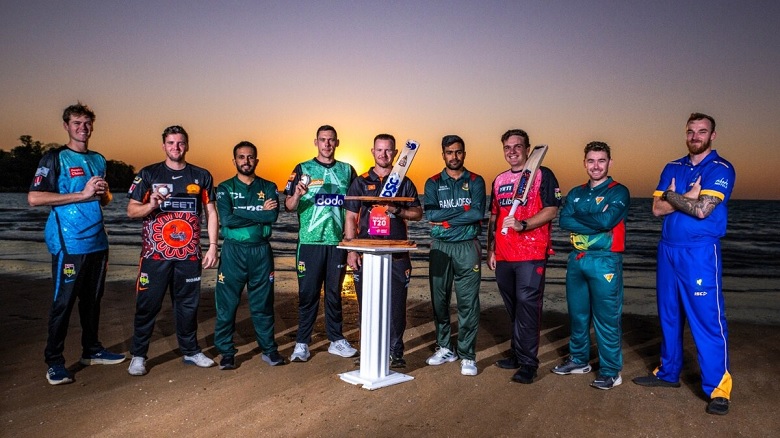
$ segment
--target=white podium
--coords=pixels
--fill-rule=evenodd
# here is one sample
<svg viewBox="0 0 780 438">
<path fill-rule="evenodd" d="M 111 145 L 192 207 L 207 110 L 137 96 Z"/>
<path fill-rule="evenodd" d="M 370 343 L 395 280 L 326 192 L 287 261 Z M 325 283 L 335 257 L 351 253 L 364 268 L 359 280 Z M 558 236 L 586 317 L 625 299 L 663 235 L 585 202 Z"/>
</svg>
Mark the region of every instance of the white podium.
<svg viewBox="0 0 780 438">
<path fill-rule="evenodd" d="M 339 248 L 363 253 L 362 274 L 361 331 L 360 352 L 360 369 L 339 374 L 341 379 L 351 384 L 362 385 L 364 389 L 372 390 L 412 380 L 412 376 L 389 370 L 389 336 L 390 322 L 392 253 L 413 251 L 417 246 L 398 247 L 355 246 L 343 241 Z"/>
</svg>

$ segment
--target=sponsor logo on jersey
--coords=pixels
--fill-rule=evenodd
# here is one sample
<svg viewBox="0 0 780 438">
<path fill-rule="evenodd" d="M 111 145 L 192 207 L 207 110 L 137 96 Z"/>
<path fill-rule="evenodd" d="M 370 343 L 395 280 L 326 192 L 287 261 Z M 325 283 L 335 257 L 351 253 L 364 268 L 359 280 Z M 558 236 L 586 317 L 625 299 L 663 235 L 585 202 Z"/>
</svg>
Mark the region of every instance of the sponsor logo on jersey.
<svg viewBox="0 0 780 438">
<path fill-rule="evenodd" d="M 166 212 L 178 212 L 193 213 L 193 214 L 197 212 L 196 208 L 197 204 L 195 199 L 187 197 L 172 197 L 167 199 L 162 203 L 160 205 L 160 210 Z"/>
<path fill-rule="evenodd" d="M 84 169 L 81 167 L 74 167 L 69 169 L 69 173 L 71 178 L 82 176 L 86 176 Z"/>
<path fill-rule="evenodd" d="M 607 281 L 611 283 L 612 279 L 613 279 L 615 274 L 613 273 L 606 273 L 608 274 L 604 274 L 603 276 Z"/>
<path fill-rule="evenodd" d="M 320 186 L 324 185 L 325 182 L 324 179 L 311 179 L 313 180 L 309 183 L 309 187 L 313 187 Z"/>
<path fill-rule="evenodd" d="M 196 182 L 195 184 L 191 184 L 187 185 L 186 190 L 188 194 L 199 194 L 201 190 L 200 186 Z"/>
<path fill-rule="evenodd" d="M 35 173 L 36 178 L 38 176 L 45 177 L 49 175 L 50 169 L 46 167 L 38 167 Z"/>
<path fill-rule="evenodd" d="M 721 178 L 714 182 L 715 186 L 719 186 L 725 189 L 726 188 L 728 188 L 729 184 L 728 180 L 726 180 L 722 178 Z"/>
<path fill-rule="evenodd" d="M 514 185 L 512 184 L 505 184 L 500 186 L 499 185 L 497 192 L 499 194 L 509 193 L 513 193 L 514 191 Z"/>
<path fill-rule="evenodd" d="M 438 189 L 438 191 L 449 191 L 449 187 L 446 185 L 440 185 Z"/>
<path fill-rule="evenodd" d="M 695 291 L 693 295 L 697 297 L 703 297 L 707 295 L 707 292 L 705 291 Z"/>
<path fill-rule="evenodd" d="M 199 275 L 198 277 L 194 277 L 185 279 L 185 283 L 190 283 L 199 282 L 201 281 L 201 277 Z"/>
<path fill-rule="evenodd" d="M 317 194 L 314 199 L 314 204 L 317 206 L 334 206 L 336 207 L 344 205 L 344 195 L 336 194 Z"/>
<path fill-rule="evenodd" d="M 68 277 L 70 277 L 76 274 L 75 265 L 73 264 L 64 264 L 63 267 L 63 274 Z"/>
<path fill-rule="evenodd" d="M 367 186 L 367 190 L 371 191 L 376 190 L 376 185 L 374 184 L 370 184 L 368 185 Z"/>
<path fill-rule="evenodd" d="M 224 284 L 224 281 L 225 277 L 223 273 L 221 271 L 218 275 L 218 282 Z"/>
</svg>

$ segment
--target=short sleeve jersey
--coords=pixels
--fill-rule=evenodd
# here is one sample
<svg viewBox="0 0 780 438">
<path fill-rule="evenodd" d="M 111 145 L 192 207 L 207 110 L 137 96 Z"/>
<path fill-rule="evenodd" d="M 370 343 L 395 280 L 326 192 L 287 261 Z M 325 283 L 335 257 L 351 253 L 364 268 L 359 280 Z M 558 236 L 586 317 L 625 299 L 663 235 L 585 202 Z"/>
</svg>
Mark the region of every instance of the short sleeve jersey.
<svg viewBox="0 0 780 438">
<path fill-rule="evenodd" d="M 215 200 L 212 175 L 206 170 L 188 163 L 182 170 L 172 170 L 162 162 L 142 168 L 136 177 L 128 192 L 128 198 L 144 203 L 147 202 L 152 192 L 162 192 L 171 195 L 159 208 L 143 218 L 142 237 L 142 257 L 155 260 L 199 260 L 201 256 L 200 240 L 201 228 L 201 214 L 205 205 Z"/>
<path fill-rule="evenodd" d="M 350 211 L 358 214 L 358 224 L 357 237 L 362 239 L 371 238 L 394 240 L 408 240 L 408 232 L 406 220 L 396 216 L 389 217 L 389 234 L 381 236 L 370 236 L 369 231 L 370 214 L 373 204 L 360 201 L 346 201 L 345 208 Z M 354 180 L 348 191 L 348 196 L 379 196 L 386 178 L 380 178 L 374 171 L 373 166 L 369 171 L 361 175 Z M 421 205 L 416 187 L 409 178 L 405 177 L 402 181 L 396 196 L 415 198 L 410 202 L 397 203 L 403 208 L 416 207 Z"/>
<path fill-rule="evenodd" d="M 299 221 L 299 243 L 317 245 L 336 245 L 342 240 L 343 236 L 345 213 L 343 209 L 344 197 L 351 182 L 357 176 L 353 167 L 347 163 L 336 161 L 330 164 L 323 164 L 315 159 L 311 159 L 296 166 L 286 185 L 285 194 L 290 197 L 295 192 L 295 188 L 300 180 L 301 175 L 305 174 L 310 176 L 311 180 L 308 191 L 300 198 L 297 210 Z"/>
<path fill-rule="evenodd" d="M 653 196 L 661 196 L 671 183 L 673 177 L 675 181 L 676 192 L 682 194 L 687 192 L 700 176 L 701 194 L 713 196 L 721 200 L 709 216 L 702 220 L 677 210 L 664 217 L 662 229 L 662 240 L 680 245 L 688 243 L 695 244 L 716 240 L 723 237 L 726 233 L 727 219 L 728 214 L 727 203 L 730 198 L 735 182 L 735 171 L 732 165 L 713 150 L 700 163 L 693 165 L 689 156 L 667 163 L 662 172 L 659 183 Z"/>
<path fill-rule="evenodd" d="M 508 170 L 497 176 L 492 185 L 491 204 L 491 215 L 497 216 L 495 241 L 496 245 L 495 254 L 497 261 L 518 261 L 545 260 L 551 248 L 551 222 L 529 231 L 521 232 L 510 229 L 506 235 L 501 234 L 500 225 L 511 209 L 512 201 L 517 183 L 522 173 Z M 545 207 L 561 207 L 561 193 L 557 179 L 551 170 L 545 167 L 540 167 L 540 171 L 536 173 L 525 204 L 516 209 L 515 216 L 516 220 L 525 220 L 533 216 Z"/>
<path fill-rule="evenodd" d="M 45 228 L 45 240 L 49 251 L 53 254 L 63 251 L 68 254 L 85 254 L 108 249 L 108 242 L 103 220 L 103 212 L 99 200 L 96 198 L 89 201 L 56 206 L 52 206 Z M 106 160 L 100 153 L 89 151 L 83 153 L 74 151 L 63 145 L 56 149 L 49 151 L 41 158 L 29 191 L 36 191 L 66 194 L 82 191 L 92 176 L 106 176 Z"/>
</svg>

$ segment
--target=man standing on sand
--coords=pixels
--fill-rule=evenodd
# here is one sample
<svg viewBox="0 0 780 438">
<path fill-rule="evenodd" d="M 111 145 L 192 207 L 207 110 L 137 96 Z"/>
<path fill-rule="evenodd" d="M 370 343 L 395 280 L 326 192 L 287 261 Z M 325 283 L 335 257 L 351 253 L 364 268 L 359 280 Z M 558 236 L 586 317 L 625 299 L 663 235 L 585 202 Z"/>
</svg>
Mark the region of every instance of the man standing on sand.
<svg viewBox="0 0 780 438">
<path fill-rule="evenodd" d="M 422 219 L 422 208 L 419 201 L 417 189 L 409 178 L 404 177 L 399 186 L 397 196 L 415 198 L 410 202 L 378 204 L 373 202 L 349 201 L 345 203 L 346 214 L 345 239 L 350 240 L 356 238 L 365 239 L 408 240 L 407 220 L 416 221 Z M 392 266 L 389 343 L 390 368 L 405 368 L 403 335 L 406 327 L 406 303 L 412 267 L 409 252 L 392 254 Z M 374 158 L 374 166 L 353 181 L 348 192 L 348 196 L 379 196 L 393 168 L 393 161 L 398 152 L 394 137 L 389 134 L 380 134 L 375 137 L 371 151 Z M 349 251 L 347 261 L 354 274 L 354 280 L 359 303 L 362 298 L 362 257 L 355 251 Z M 381 225 L 375 225 L 374 218 L 380 218 Z"/>
<path fill-rule="evenodd" d="M 215 291 L 216 317 L 214 343 L 222 357 L 218 368 L 223 370 L 234 369 L 236 349 L 233 342 L 236 313 L 243 289 L 247 286 L 247 296 L 257 344 L 262 351 L 261 359 L 272 366 L 285 365 L 285 360 L 279 353 L 274 337 L 274 264 L 273 253 L 269 242 L 273 224 L 278 218 L 278 196 L 276 184 L 257 176 L 255 172 L 258 162 L 256 145 L 244 140 L 233 148 L 234 163 L 238 175 L 219 184 L 217 188 L 217 209 L 219 213 L 223 242 Z"/>
<path fill-rule="evenodd" d="M 106 205 L 113 199 L 105 178 L 107 161 L 101 154 L 87 149 L 96 115 L 80 102 L 65 109 L 63 115 L 63 126 L 69 137 L 68 144 L 49 151 L 41 158 L 28 194 L 28 201 L 31 206 L 52 206 L 45 228 L 45 240 L 52 257 L 52 275 L 54 282 L 54 293 L 49 315 L 47 344 L 43 353 L 48 367 L 46 378 L 51 385 L 73 383 L 73 376 L 66 368 L 63 354 L 70 316 L 77 297 L 82 331 L 82 353 L 80 361 L 83 365 L 122 363 L 126 356 L 107 351 L 98 340 L 100 305 L 104 292 L 108 255 L 108 242 L 103 220 L 102 206 Z"/>
<path fill-rule="evenodd" d="M 622 383 L 620 373 L 623 364 L 622 351 L 623 263 L 622 253 L 625 249 L 626 220 L 630 199 L 629 191 L 625 186 L 613 180 L 608 174 L 612 161 L 610 148 L 606 143 L 596 141 L 586 144 L 584 165 L 590 181 L 569 191 L 559 219 L 560 227 L 571 232 L 570 239 L 575 249 L 569 254 L 566 277 L 566 292 L 571 331 L 569 346 L 570 357 L 550 371 L 558 375 L 583 374 L 590 372 L 590 324 L 592 318 L 598 347 L 600 368 L 598 377 L 590 384 L 595 388 L 608 390 Z"/>
<path fill-rule="evenodd" d="M 501 138 L 505 160 L 510 164 L 510 169 L 498 175 L 492 185 L 491 213 L 488 230 L 488 267 L 495 272 L 497 284 L 509 316 L 512 329 L 511 347 L 507 358 L 497 361 L 496 366 L 506 369 L 518 369 L 511 379 L 517 383 L 530 384 L 536 376 L 539 364 L 538 353 L 546 267 L 548 256 L 551 251 L 551 222 L 557 214 L 561 201 L 561 195 L 557 179 L 551 170 L 545 167 L 540 167 L 531 184 L 526 204 L 518 207 L 514 216 L 509 216 L 515 191 L 530 151 L 530 141 L 527 133 L 520 129 L 512 129 L 503 134 Z M 503 228 L 509 229 L 506 235 L 500 233 Z"/>
<path fill-rule="evenodd" d="M 299 325 L 294 350 L 290 358 L 291 362 L 306 362 L 310 356 L 309 346 L 319 307 L 320 293 L 324 284 L 325 314 L 325 325 L 327 337 L 331 342 L 327 352 L 344 357 L 353 357 L 358 353 L 343 336 L 343 325 L 341 289 L 346 272 L 346 251 L 337 247 L 343 237 L 345 213 L 343 207 L 345 194 L 356 173 L 352 165 L 335 160 L 335 151 L 339 144 L 336 129 L 329 125 L 322 125 L 317 131 L 314 144 L 317 148 L 317 157 L 296 165 L 285 188 L 285 208 L 289 211 L 297 211 L 299 222 L 299 239 L 296 258 L 299 292 Z"/>
<path fill-rule="evenodd" d="M 464 166 L 466 154 L 464 140 L 456 135 L 445 135 L 442 140 L 442 157 L 445 163 L 444 170 L 428 179 L 425 184 L 425 216 L 433 224 L 431 235 L 432 239 L 429 260 L 429 281 L 438 349 L 426 362 L 430 365 L 439 365 L 461 358 L 461 374 L 468 376 L 477 375 L 476 358 L 476 343 L 480 312 L 479 294 L 481 279 L 481 245 L 478 239 L 485 210 L 485 183 L 482 176 L 468 171 Z M 458 313 L 458 339 L 456 352 L 451 347 L 450 304 L 454 282 Z"/>
<path fill-rule="evenodd" d="M 155 322 L 167 290 L 170 289 L 175 316 L 177 340 L 185 363 L 204 368 L 213 366 L 214 362 L 202 353 L 197 340 L 197 316 L 200 294 L 202 269 L 214 267 L 217 263 L 218 223 L 212 176 L 208 171 L 186 162 L 185 157 L 189 149 L 187 132 L 180 126 L 169 126 L 162 134 L 162 148 L 166 156 L 165 161 L 142 168 L 129 190 L 127 213 L 130 218 L 143 218 L 141 259 L 136 287 L 136 309 L 131 350 L 132 358 L 128 371 L 130 375 L 139 376 L 146 374 L 146 359 Z M 201 215 L 205 210 L 209 243 L 207 253 L 203 256 L 200 244 Z"/>
<path fill-rule="evenodd" d="M 722 284 L 722 264 L 720 240 L 726 233 L 727 221 L 727 207 L 735 182 L 735 169 L 712 148 L 712 142 L 716 137 L 716 124 L 713 117 L 700 113 L 692 113 L 686 123 L 686 142 L 689 154 L 666 165 L 654 194 L 652 210 L 654 215 L 664 217 L 658 251 L 657 280 L 657 296 L 658 312 L 663 335 L 660 364 L 651 375 L 634 378 L 633 382 L 641 386 L 656 387 L 680 387 L 679 378 L 683 363 L 683 328 L 687 318 L 697 350 L 704 393 L 711 399 L 705 412 L 722 416 L 728 413 L 732 380 L 729 368 L 728 333 Z"/>
</svg>

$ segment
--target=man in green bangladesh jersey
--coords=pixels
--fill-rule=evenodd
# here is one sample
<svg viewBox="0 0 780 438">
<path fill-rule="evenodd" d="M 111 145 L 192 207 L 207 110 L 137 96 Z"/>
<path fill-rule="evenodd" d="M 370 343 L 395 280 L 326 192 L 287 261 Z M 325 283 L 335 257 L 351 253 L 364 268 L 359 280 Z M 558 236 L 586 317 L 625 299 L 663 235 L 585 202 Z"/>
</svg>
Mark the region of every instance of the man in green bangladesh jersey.
<svg viewBox="0 0 780 438">
<path fill-rule="evenodd" d="M 214 343 L 221 355 L 220 370 L 236 368 L 235 359 L 236 349 L 233 342 L 237 309 L 242 291 L 246 285 L 251 318 L 254 326 L 256 340 L 262 352 L 261 359 L 272 366 L 286 364 L 285 360 L 278 352 L 278 346 L 274 339 L 274 266 L 273 253 L 269 242 L 273 223 L 278 219 L 278 196 L 276 184 L 257 176 L 255 172 L 258 161 L 256 145 L 244 140 L 233 148 L 233 162 L 238 172 L 236 176 L 219 184 L 216 194 L 222 234 L 224 241 L 221 254 L 215 291 L 216 318 Z"/>
</svg>

